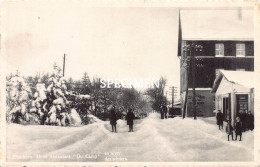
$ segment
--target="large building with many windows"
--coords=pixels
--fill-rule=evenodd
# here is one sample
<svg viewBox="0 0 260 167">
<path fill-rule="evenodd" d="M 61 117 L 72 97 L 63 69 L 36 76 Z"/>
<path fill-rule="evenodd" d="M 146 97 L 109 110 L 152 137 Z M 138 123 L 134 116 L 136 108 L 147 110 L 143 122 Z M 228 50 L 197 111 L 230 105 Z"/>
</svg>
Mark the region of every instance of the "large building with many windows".
<svg viewBox="0 0 260 167">
<path fill-rule="evenodd" d="M 180 89 L 182 106 L 182 110 L 188 117 L 194 115 L 192 107 L 192 97 L 193 78 L 195 78 L 196 106 L 197 116 L 207 117 L 208 116 L 214 116 L 215 104 L 215 94 L 211 91 L 216 77 L 217 77 L 219 70 L 246 71 L 254 71 L 254 57 L 253 10 L 249 9 L 231 9 L 227 10 L 181 10 L 179 17 L 178 55 L 180 59 Z M 191 70 L 191 57 L 193 56 L 195 60 L 195 67 Z M 192 48 L 189 46 L 194 46 L 194 49 L 188 50 L 184 48 Z M 184 112 L 185 106 L 186 103 L 187 112 Z M 192 77 L 194 72 L 195 77 Z"/>
</svg>

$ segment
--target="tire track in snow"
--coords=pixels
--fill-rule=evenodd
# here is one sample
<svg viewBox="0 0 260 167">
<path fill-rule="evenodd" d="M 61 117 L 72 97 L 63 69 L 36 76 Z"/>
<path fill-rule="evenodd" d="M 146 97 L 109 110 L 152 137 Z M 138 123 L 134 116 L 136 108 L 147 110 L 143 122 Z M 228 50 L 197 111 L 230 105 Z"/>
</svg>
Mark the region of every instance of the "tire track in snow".
<svg viewBox="0 0 260 167">
<path fill-rule="evenodd" d="M 15 154 L 26 153 L 34 154 L 39 153 L 45 154 L 44 153 L 56 155 L 79 154 L 85 154 L 100 153 L 100 156 L 96 159 L 78 159 L 74 157 L 65 160 L 63 159 L 52 159 L 52 161 L 105 161 L 106 157 L 115 158 L 113 157 L 123 158 L 127 158 L 127 161 L 196 161 L 212 160 L 211 155 L 215 156 L 215 153 L 222 153 L 230 148 L 232 152 L 241 150 L 235 148 L 246 148 L 246 151 L 236 155 L 244 156 L 248 152 L 252 153 L 252 151 L 246 147 L 238 145 L 238 143 L 230 143 L 223 139 L 223 135 L 219 137 L 217 132 L 209 134 L 213 129 L 212 125 L 208 126 L 200 123 L 201 122 L 194 122 L 188 119 L 184 120 L 180 119 L 173 119 L 161 120 L 158 116 L 158 114 L 151 114 L 151 116 L 142 120 L 135 120 L 134 128 L 134 132 L 128 134 L 128 127 L 125 121 L 119 119 L 117 127 L 118 133 L 112 133 L 110 124 L 107 122 L 99 121 L 89 125 L 75 128 L 63 127 L 65 128 L 55 127 L 39 127 L 42 131 L 37 130 L 32 126 L 22 127 L 17 132 L 17 128 L 12 127 L 18 135 L 24 134 L 24 132 L 31 134 L 29 137 L 25 136 L 22 139 L 23 145 L 19 139 L 12 139 L 15 145 L 7 149 Z M 218 143 L 211 148 L 198 146 L 200 144 L 211 144 L 215 142 Z M 116 156 L 112 155 L 105 155 L 105 152 L 121 152 L 121 155 Z M 228 160 L 233 158 L 228 157 L 226 158 L 221 156 L 220 159 Z M 203 160 L 199 157 L 202 152 L 205 157 Z M 55 138 L 60 143 L 52 143 Z M 38 136 L 38 135 L 44 133 L 44 137 Z M 42 161 L 33 159 L 30 161 Z M 250 159 L 250 155 L 245 158 Z M 207 142 L 208 138 L 212 141 Z M 8 160 L 12 159 L 10 155 Z M 178 128 L 175 132 L 175 127 Z M 230 147 L 230 145 L 234 146 L 236 147 Z M 21 148 L 27 148 L 22 150 Z M 183 132 L 187 134 L 182 134 Z M 192 142 L 193 139 L 195 143 Z"/>
<path fill-rule="evenodd" d="M 101 123 L 95 124 L 91 124 L 94 126 L 92 127 L 88 127 L 86 128 L 91 129 L 91 133 L 87 133 L 85 137 L 77 140 L 76 142 L 72 143 L 61 149 L 57 150 L 56 150 L 53 152 L 50 153 L 55 154 L 60 154 L 59 152 L 63 153 L 64 154 L 64 149 L 66 150 L 65 152 L 69 153 L 74 152 L 81 154 L 84 154 L 92 152 L 94 148 L 93 146 L 97 147 L 97 146 L 106 141 L 109 137 L 110 136 L 108 132 L 105 128 L 103 128 L 105 123 L 103 122 Z M 94 128 L 95 130 L 95 131 L 93 130 Z M 89 126 L 91 126 L 90 124 Z"/>
</svg>

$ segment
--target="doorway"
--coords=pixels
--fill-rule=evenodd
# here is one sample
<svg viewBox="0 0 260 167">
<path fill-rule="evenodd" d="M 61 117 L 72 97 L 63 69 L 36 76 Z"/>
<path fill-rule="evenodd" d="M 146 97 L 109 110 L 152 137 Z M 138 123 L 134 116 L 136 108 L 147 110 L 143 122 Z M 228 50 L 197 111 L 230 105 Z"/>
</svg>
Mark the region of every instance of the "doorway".
<svg viewBox="0 0 260 167">
<path fill-rule="evenodd" d="M 230 120 L 231 118 L 231 106 L 230 95 L 229 93 L 228 97 L 223 97 L 223 113 L 225 117 L 225 120 Z"/>
</svg>

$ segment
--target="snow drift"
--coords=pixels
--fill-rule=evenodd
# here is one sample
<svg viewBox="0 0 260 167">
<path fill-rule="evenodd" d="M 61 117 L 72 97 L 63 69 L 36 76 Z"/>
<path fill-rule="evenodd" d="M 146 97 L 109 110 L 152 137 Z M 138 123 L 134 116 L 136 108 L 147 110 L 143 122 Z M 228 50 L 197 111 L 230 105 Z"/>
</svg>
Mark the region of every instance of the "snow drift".
<svg viewBox="0 0 260 167">
<path fill-rule="evenodd" d="M 189 118 L 184 119 L 180 118 L 168 119 L 161 120 L 159 114 L 153 112 L 146 119 L 140 120 L 135 120 L 134 125 L 134 132 L 128 132 L 128 127 L 125 120 L 117 120 L 117 133 L 112 133 L 109 121 L 102 121 L 91 115 L 93 123 L 85 126 L 77 127 L 37 126 L 39 125 L 27 126 L 13 124 L 7 125 L 7 161 L 82 161 L 86 162 L 91 161 L 150 161 L 154 162 L 161 161 L 253 161 L 253 136 L 253 132 L 247 132 L 243 134 L 242 142 L 236 141 L 227 141 L 227 137 L 224 131 L 219 131 L 214 119 L 206 119 L 200 118 L 196 120 Z"/>
</svg>

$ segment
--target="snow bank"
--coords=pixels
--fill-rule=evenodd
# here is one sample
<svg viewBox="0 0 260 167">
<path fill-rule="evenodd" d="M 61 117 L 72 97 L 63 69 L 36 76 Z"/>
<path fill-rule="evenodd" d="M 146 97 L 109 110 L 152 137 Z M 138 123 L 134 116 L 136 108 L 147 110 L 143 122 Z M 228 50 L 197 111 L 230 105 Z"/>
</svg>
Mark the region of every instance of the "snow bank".
<svg viewBox="0 0 260 167">
<path fill-rule="evenodd" d="M 88 114 L 87 116 L 89 119 L 89 123 L 102 122 L 104 122 L 95 116 L 91 114 Z"/>
<path fill-rule="evenodd" d="M 70 115 L 71 119 L 71 125 L 76 126 L 80 126 L 82 122 L 82 121 L 79 115 L 75 109 L 71 109 Z"/>
<path fill-rule="evenodd" d="M 227 136 L 224 131 L 219 131 L 217 125 L 212 122 L 208 122 L 202 118 L 195 120 L 188 118 L 183 119 L 178 117 L 171 119 L 160 119 L 160 115 L 156 113 L 151 113 L 148 117 L 142 120 L 134 120 L 134 132 L 128 132 L 128 127 L 125 120 L 117 120 L 117 133 L 112 133 L 109 121 L 102 121 L 92 115 L 88 115 L 93 121 L 93 123 L 85 126 L 77 127 L 38 126 L 26 126 L 11 124 L 7 126 L 7 160 L 18 161 L 104 161 L 151 161 L 155 162 L 160 161 L 253 161 L 253 132 L 247 132 L 243 134 L 242 142 L 236 141 L 227 141 Z M 21 157 L 23 155 L 28 157 Z"/>
<path fill-rule="evenodd" d="M 210 119 L 211 123 L 204 121 L 203 118 L 198 118 L 198 121 L 191 118 L 182 119 L 181 117 L 177 117 L 172 119 L 167 119 L 161 120 L 159 114 L 153 113 L 135 128 L 140 129 L 137 133 L 141 136 L 143 145 L 147 151 L 144 155 L 148 157 L 154 157 L 154 155 L 161 155 L 159 160 L 168 161 L 217 161 L 221 160 L 226 161 L 230 161 L 253 160 L 254 141 L 254 137 L 253 132 L 247 132 L 243 134 L 242 142 L 238 141 L 227 141 L 227 136 L 225 131 L 219 131 L 217 126 L 213 120 L 213 118 Z M 152 151 L 148 150 L 153 147 Z"/>
<path fill-rule="evenodd" d="M 202 122 L 197 125 L 200 125 L 200 128 L 202 131 L 217 137 L 222 140 L 227 141 L 227 135 L 225 131 L 226 123 L 225 121 L 224 123 L 223 130 L 219 130 L 217 125 L 216 122 L 216 118 L 214 117 L 210 117 L 208 118 L 197 118 L 200 120 L 197 120 Z M 251 150 L 254 149 L 254 135 L 253 131 L 248 131 L 242 134 L 242 141 L 232 142 L 227 142 L 230 144 L 237 147 L 243 147 L 243 148 Z M 235 138 L 235 132 L 234 134 L 234 140 Z M 208 121 L 209 120 L 211 121 Z M 202 126 L 203 125 L 205 126 Z"/>
</svg>

